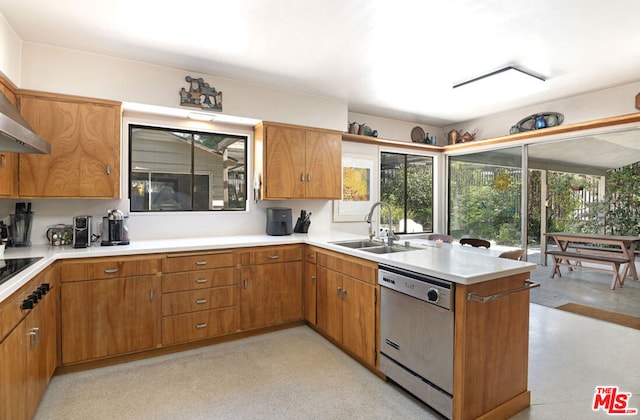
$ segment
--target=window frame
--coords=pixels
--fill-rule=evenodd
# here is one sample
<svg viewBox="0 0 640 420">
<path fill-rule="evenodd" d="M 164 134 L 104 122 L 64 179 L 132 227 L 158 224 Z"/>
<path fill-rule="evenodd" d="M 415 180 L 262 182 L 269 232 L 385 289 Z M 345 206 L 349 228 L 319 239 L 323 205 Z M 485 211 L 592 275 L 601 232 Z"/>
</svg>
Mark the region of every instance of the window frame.
<svg viewBox="0 0 640 420">
<path fill-rule="evenodd" d="M 404 232 L 394 231 L 394 233 L 404 235 L 415 235 L 415 236 L 428 234 L 434 232 L 435 224 L 435 207 L 437 188 L 435 184 L 436 180 L 437 160 L 433 155 L 429 154 L 416 153 L 411 151 L 393 148 L 395 149 L 388 149 L 380 150 L 379 155 L 379 171 L 380 175 L 379 184 L 379 192 L 380 200 L 383 201 L 383 171 L 382 167 L 383 161 L 383 154 L 403 156 L 405 169 L 403 175 L 404 179 L 403 182 L 404 186 L 403 197 L 403 219 L 407 221 L 409 196 L 407 193 L 408 185 L 408 176 L 407 165 L 408 157 L 413 157 L 431 160 L 431 219 L 429 228 L 423 227 L 422 232 L 407 232 L 407 223 L 405 222 Z M 383 220 L 379 220 L 379 229 L 382 224 Z"/>
<path fill-rule="evenodd" d="M 127 125 L 128 143 L 127 196 L 131 204 L 132 186 L 132 173 L 147 173 L 133 170 L 134 152 L 133 130 L 140 129 L 155 130 L 168 133 L 177 132 L 188 134 L 192 136 L 199 135 L 207 136 L 214 135 L 219 135 L 238 138 L 244 142 L 243 156 L 245 169 L 243 182 L 245 194 L 244 198 L 239 202 L 243 203 L 241 208 L 215 208 L 211 202 L 208 209 L 199 208 L 193 209 L 195 177 L 204 175 L 201 170 L 195 170 L 196 159 L 195 152 L 197 144 L 193 138 L 190 142 L 191 148 L 190 153 L 190 173 L 180 173 L 169 169 L 165 171 L 153 169 L 149 173 L 186 175 L 191 177 L 191 188 L 190 195 L 192 209 L 166 210 L 158 209 L 136 210 L 130 204 L 130 212 L 139 215 L 150 214 L 181 213 L 192 214 L 197 212 L 236 213 L 249 211 L 249 169 L 249 158 L 250 136 L 245 133 L 235 133 L 213 128 L 209 130 L 201 127 L 194 128 L 178 126 L 173 126 L 169 124 L 158 124 L 138 122 L 130 122 Z M 209 183 L 213 179 L 214 173 L 209 178 Z M 215 199 L 212 194 L 210 201 Z"/>
</svg>

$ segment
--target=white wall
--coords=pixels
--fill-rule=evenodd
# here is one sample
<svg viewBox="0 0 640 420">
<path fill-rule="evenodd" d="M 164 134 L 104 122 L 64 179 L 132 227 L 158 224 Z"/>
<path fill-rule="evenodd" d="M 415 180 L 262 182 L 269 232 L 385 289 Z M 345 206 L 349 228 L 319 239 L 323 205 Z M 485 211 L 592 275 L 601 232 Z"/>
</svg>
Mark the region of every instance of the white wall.
<svg viewBox="0 0 640 420">
<path fill-rule="evenodd" d="M 364 114 L 349 112 L 348 117 L 349 123 L 354 122 L 361 124 L 365 124 L 371 128 L 377 130 L 379 134 L 378 137 L 391 140 L 404 141 L 411 142 L 411 130 L 416 126 L 420 127 L 431 136 L 436 136 L 438 141 L 442 131 L 439 127 L 412 122 L 398 120 Z M 347 131 L 346 125 L 343 131 Z"/>
<path fill-rule="evenodd" d="M 20 69 L 21 41 L 13 29 L 8 23 L 3 15 L 0 13 L 0 73 L 3 73 L 5 77 L 11 80 L 14 84 L 19 85 L 20 77 Z"/>
<path fill-rule="evenodd" d="M 179 90 L 190 85 L 184 80 L 186 76 L 203 77 L 205 81 L 223 93 L 223 114 L 344 131 L 347 118 L 347 104 L 343 101 L 262 86 L 183 70 L 151 65 L 145 63 L 31 43 L 23 43 L 22 66 L 20 88 L 29 89 L 169 107 L 179 108 Z"/>
</svg>

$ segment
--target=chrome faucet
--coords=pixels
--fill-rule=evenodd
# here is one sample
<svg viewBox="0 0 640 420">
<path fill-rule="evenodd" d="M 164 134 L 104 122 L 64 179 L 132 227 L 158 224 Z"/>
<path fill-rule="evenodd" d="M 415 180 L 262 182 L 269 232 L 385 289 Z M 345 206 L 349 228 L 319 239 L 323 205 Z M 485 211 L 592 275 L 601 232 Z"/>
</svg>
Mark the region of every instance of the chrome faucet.
<svg viewBox="0 0 640 420">
<path fill-rule="evenodd" d="M 365 220 L 369 225 L 369 237 L 371 241 L 375 235 L 372 226 L 372 219 L 374 210 L 377 206 L 384 207 L 387 209 L 389 216 L 388 221 L 389 231 L 387 237 L 387 245 L 392 247 L 394 239 L 395 240 L 401 239 L 393 232 L 392 225 L 392 210 L 390 205 L 386 202 L 378 201 L 371 206 L 369 213 L 365 216 Z"/>
</svg>

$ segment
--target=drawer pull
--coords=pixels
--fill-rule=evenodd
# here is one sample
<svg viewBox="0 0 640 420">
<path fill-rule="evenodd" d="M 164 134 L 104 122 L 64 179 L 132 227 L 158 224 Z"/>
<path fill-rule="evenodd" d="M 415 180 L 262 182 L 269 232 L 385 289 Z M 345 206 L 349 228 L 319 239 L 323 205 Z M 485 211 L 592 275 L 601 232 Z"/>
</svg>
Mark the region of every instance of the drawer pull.
<svg viewBox="0 0 640 420">
<path fill-rule="evenodd" d="M 209 280 L 205 278 L 200 278 L 195 280 L 196 283 L 201 283 L 199 284 L 205 283 Z"/>
<path fill-rule="evenodd" d="M 203 304 L 208 302 L 208 299 L 198 299 L 194 302 L 197 304 Z"/>
<path fill-rule="evenodd" d="M 207 327 L 207 323 L 200 323 L 195 325 L 195 328 L 200 329 L 205 328 Z"/>
<path fill-rule="evenodd" d="M 195 264 L 200 266 L 205 265 L 208 263 L 205 259 L 204 261 L 197 261 Z"/>
<path fill-rule="evenodd" d="M 112 268 L 108 269 L 106 269 L 105 268 L 104 273 L 111 274 L 116 273 L 120 270 L 117 268 Z"/>
<path fill-rule="evenodd" d="M 279 257 L 279 255 L 273 255 L 269 256 L 269 259 L 278 259 Z"/>
</svg>

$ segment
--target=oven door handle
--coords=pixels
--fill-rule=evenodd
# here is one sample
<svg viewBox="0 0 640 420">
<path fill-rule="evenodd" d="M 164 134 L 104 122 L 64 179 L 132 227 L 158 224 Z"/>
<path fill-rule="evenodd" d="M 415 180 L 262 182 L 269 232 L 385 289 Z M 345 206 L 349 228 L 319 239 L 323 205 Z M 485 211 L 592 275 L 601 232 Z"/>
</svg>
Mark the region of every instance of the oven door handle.
<svg viewBox="0 0 640 420">
<path fill-rule="evenodd" d="M 528 280 L 524 282 L 524 286 L 522 287 L 502 292 L 487 296 L 479 296 L 471 292 L 467 294 L 467 300 L 479 302 L 484 303 L 520 292 L 529 290 L 540 286 L 540 284 Z"/>
</svg>

